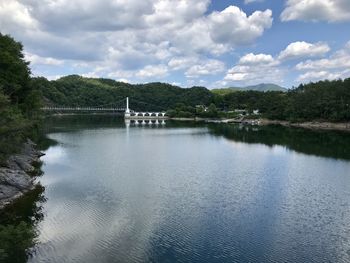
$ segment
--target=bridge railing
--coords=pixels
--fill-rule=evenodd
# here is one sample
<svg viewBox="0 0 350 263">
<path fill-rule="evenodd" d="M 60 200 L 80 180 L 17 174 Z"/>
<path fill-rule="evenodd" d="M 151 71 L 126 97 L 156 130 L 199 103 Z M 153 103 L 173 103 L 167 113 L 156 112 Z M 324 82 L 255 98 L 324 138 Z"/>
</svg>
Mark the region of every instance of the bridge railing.
<svg viewBox="0 0 350 263">
<path fill-rule="evenodd" d="M 125 108 L 121 107 L 82 107 L 42 107 L 41 110 L 46 111 L 125 111 Z"/>
</svg>

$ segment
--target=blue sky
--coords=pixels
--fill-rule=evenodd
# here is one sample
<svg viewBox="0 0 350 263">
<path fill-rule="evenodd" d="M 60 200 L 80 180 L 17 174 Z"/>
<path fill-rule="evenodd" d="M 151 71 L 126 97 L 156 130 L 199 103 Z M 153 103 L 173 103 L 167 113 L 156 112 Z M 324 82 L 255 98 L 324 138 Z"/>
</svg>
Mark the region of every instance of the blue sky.
<svg viewBox="0 0 350 263">
<path fill-rule="evenodd" d="M 30 61 L 33 75 L 56 79 L 67 74 L 78 74 L 89 77 L 104 77 L 132 83 L 141 83 L 159 81 L 172 83 L 184 87 L 198 85 L 214 88 L 249 85 L 263 83 L 275 83 L 289 88 L 298 84 L 323 79 L 333 79 L 350 77 L 350 0 L 171 0 L 45 0 L 0 0 L 0 32 L 9 34 L 24 44 L 26 57 Z"/>
</svg>

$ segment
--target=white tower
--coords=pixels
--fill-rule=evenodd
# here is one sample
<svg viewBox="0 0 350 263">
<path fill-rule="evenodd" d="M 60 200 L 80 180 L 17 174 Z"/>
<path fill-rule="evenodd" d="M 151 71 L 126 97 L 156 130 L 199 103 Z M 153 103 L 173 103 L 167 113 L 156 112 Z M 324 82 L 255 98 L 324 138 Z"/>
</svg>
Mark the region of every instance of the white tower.
<svg viewBox="0 0 350 263">
<path fill-rule="evenodd" d="M 126 104 L 125 117 L 128 117 L 126 118 L 130 117 L 129 101 L 129 97 L 127 97 L 126 100 Z"/>
</svg>

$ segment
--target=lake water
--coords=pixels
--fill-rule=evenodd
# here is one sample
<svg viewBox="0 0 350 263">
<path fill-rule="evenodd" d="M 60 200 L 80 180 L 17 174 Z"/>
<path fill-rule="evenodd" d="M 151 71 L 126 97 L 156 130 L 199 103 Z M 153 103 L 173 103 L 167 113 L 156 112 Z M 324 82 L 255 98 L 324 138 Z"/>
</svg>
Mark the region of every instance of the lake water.
<svg viewBox="0 0 350 263">
<path fill-rule="evenodd" d="M 246 262 L 350 262 L 350 134 L 337 132 L 319 132 L 270 126 L 266 127 L 247 127 L 236 125 L 214 125 L 169 122 L 165 124 L 141 125 L 126 125 L 123 120 L 112 117 L 93 116 L 75 117 L 50 118 L 47 122 L 48 137 L 56 142 L 47 148 L 42 167 L 44 174 L 39 180 L 45 189 L 33 206 L 37 215 L 34 225 L 38 232 L 38 244 L 28 262 Z"/>
</svg>

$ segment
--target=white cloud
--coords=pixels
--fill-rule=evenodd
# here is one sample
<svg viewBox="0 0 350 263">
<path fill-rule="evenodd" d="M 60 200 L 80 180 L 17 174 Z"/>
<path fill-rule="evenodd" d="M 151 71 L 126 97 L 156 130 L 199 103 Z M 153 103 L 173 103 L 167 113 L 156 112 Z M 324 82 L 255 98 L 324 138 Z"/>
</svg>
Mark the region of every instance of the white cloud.
<svg viewBox="0 0 350 263">
<path fill-rule="evenodd" d="M 31 63 L 31 65 L 50 65 L 54 66 L 63 65 L 64 63 L 64 61 L 63 60 L 59 60 L 51 57 L 43 57 L 33 54 L 26 52 L 25 55 L 25 59 Z"/>
<path fill-rule="evenodd" d="M 8 32 L 15 30 L 20 27 L 31 29 L 35 29 L 38 25 L 37 21 L 32 17 L 28 9 L 25 5 L 18 1 L 12 1 L 0 0 L 0 29 L 6 28 Z"/>
<path fill-rule="evenodd" d="M 302 62 L 301 62 L 296 65 L 296 69 L 301 70 L 308 70 L 325 69 L 329 70 L 330 69 L 335 69 L 350 68 L 350 42 L 344 47 L 345 48 L 338 51 L 333 54 L 328 58 L 321 59 L 317 60 L 309 60 Z"/>
<path fill-rule="evenodd" d="M 114 70 L 110 72 L 109 71 L 106 75 L 110 78 L 119 79 L 128 79 L 133 77 L 134 76 L 134 72 L 133 71 L 119 70 Z"/>
<path fill-rule="evenodd" d="M 81 74 L 83 77 L 90 78 L 98 78 L 99 76 L 99 74 L 95 71 L 91 71 L 93 72 L 89 72 Z"/>
<path fill-rule="evenodd" d="M 297 80 L 301 82 L 311 81 L 315 81 L 323 79 L 336 79 L 341 77 L 341 74 L 337 73 L 332 73 L 325 71 L 310 71 L 299 76 Z"/>
<path fill-rule="evenodd" d="M 325 54 L 330 51 L 330 50 L 329 46 L 325 43 L 319 42 L 314 44 L 301 41 L 303 42 L 294 42 L 288 45 L 287 48 L 280 53 L 279 58 L 281 60 L 293 59 L 297 58 L 314 57 L 321 56 Z"/>
<path fill-rule="evenodd" d="M 49 80 L 56 80 L 64 76 L 60 75 L 48 75 L 45 77 Z"/>
<path fill-rule="evenodd" d="M 348 42 L 343 49 L 338 50 L 332 54 L 327 58 L 320 59 L 316 60 L 309 60 L 302 62 L 298 63 L 295 68 L 300 71 L 305 71 L 298 77 L 298 81 L 308 81 L 324 79 L 331 79 L 344 78 L 349 77 L 350 73 L 350 42 Z"/>
<path fill-rule="evenodd" d="M 239 63 L 239 64 L 244 65 L 249 65 L 266 64 L 274 63 L 276 62 L 274 58 L 271 55 L 267 54 L 256 54 L 250 53 L 240 58 Z"/>
<path fill-rule="evenodd" d="M 111 31 L 129 28 L 141 27 L 144 23 L 146 15 L 153 13 L 153 0 L 119 0 L 115 1 L 105 0 L 93 0 L 89 1 L 83 0 L 76 0 L 72 1 L 68 0 L 52 1 L 33 0 L 21 1 L 15 0 L 18 2 L 22 2 L 26 7 L 31 16 L 39 22 L 43 30 L 63 34 L 70 32 L 84 31 L 95 32 Z"/>
<path fill-rule="evenodd" d="M 208 17 L 209 21 L 208 22 L 209 24 L 210 34 L 213 40 L 218 43 L 226 44 L 230 44 L 230 46 L 246 45 L 252 43 L 255 39 L 263 34 L 264 30 L 270 28 L 272 24 L 272 11 L 269 9 L 263 12 L 259 11 L 254 12 L 252 15 L 248 16 L 242 10 L 235 6 L 229 6 L 221 12 L 214 12 Z"/>
<path fill-rule="evenodd" d="M 125 83 L 129 83 L 129 81 L 128 80 L 124 78 L 119 78 L 121 79 L 117 79 L 117 81 Z"/>
<path fill-rule="evenodd" d="M 146 22 L 152 25 L 167 24 L 171 24 L 182 25 L 192 21 L 203 16 L 207 10 L 210 0 L 179 0 L 175 1 L 171 0 L 159 0 L 154 2 L 153 7 L 154 12 L 150 15 L 146 17 Z"/>
<path fill-rule="evenodd" d="M 137 76 L 141 78 L 150 78 L 155 77 L 157 78 L 166 76 L 168 73 L 168 68 L 164 65 L 149 65 L 145 67 L 137 72 L 136 75 Z"/>
<path fill-rule="evenodd" d="M 200 76 L 211 75 L 215 75 L 215 74 L 223 72 L 225 69 L 225 64 L 222 62 L 218 60 L 211 59 L 209 60 L 205 60 L 203 61 L 199 64 L 194 65 L 187 70 L 185 74 L 187 77 L 191 78 L 195 78 Z"/>
<path fill-rule="evenodd" d="M 350 21 L 350 0 L 288 0 L 286 8 L 283 11 L 281 15 L 281 20 L 284 21 L 298 20 L 307 21 L 326 21 L 331 22 Z"/>
<path fill-rule="evenodd" d="M 244 2 L 245 4 L 249 4 L 255 2 L 262 2 L 265 0 L 245 0 Z"/>
<path fill-rule="evenodd" d="M 231 82 L 237 83 L 254 84 L 258 83 L 269 82 L 282 83 L 283 79 L 284 71 L 278 67 L 279 61 L 275 59 L 269 54 L 254 54 L 250 53 L 240 58 L 239 62 L 227 72 L 227 73 L 222 84 L 227 84 Z"/>
<path fill-rule="evenodd" d="M 231 6 L 222 11 L 208 12 L 210 0 L 89 0 L 68 0 L 52 1 L 30 0 L 23 1 L 17 0 L 0 0 L 0 32 L 10 34 L 18 40 L 22 41 L 27 52 L 31 54 L 33 60 L 39 63 L 59 66 L 62 63 L 73 66 L 73 70 L 78 70 L 73 65 L 82 65 L 87 74 L 93 74 L 127 79 L 163 76 L 167 74 L 169 70 L 187 71 L 188 76 L 199 75 L 205 73 L 205 67 L 201 65 L 201 61 L 226 53 L 239 46 L 250 45 L 272 25 L 272 10 L 254 12 L 249 16 L 237 7 Z M 222 68 L 221 64 L 215 64 L 218 69 Z"/>
<path fill-rule="evenodd" d="M 197 57 L 193 57 L 187 56 L 189 57 L 174 57 L 169 60 L 168 65 L 172 70 L 179 70 L 186 69 L 197 63 L 198 63 L 199 59 Z"/>
</svg>

